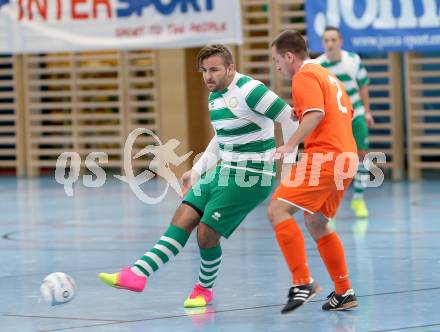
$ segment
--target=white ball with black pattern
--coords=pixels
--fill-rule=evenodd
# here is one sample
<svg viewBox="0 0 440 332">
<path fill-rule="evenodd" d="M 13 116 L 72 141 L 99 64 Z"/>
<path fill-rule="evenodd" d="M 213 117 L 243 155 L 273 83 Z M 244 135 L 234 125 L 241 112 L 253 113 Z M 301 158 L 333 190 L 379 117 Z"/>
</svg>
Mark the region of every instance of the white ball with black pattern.
<svg viewBox="0 0 440 332">
<path fill-rule="evenodd" d="M 40 291 L 42 296 L 44 300 L 53 306 L 66 303 L 70 301 L 74 298 L 76 291 L 76 286 L 74 280 L 68 275 L 64 273 L 60 272 L 55 272 L 46 276 L 43 281 L 40 287 Z"/>
</svg>

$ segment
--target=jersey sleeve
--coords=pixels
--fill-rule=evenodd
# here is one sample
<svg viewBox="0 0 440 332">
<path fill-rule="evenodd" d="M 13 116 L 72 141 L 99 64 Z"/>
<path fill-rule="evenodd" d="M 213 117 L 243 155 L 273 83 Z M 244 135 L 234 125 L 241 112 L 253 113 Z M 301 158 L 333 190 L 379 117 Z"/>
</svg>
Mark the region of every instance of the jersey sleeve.
<svg viewBox="0 0 440 332">
<path fill-rule="evenodd" d="M 272 91 L 265 86 L 261 81 L 253 80 L 246 83 L 241 89 L 244 94 L 246 103 L 249 108 L 253 111 L 262 115 L 272 120 L 279 122 L 283 121 L 284 118 L 290 117 L 291 108 L 285 101 Z"/>
<path fill-rule="evenodd" d="M 307 111 L 317 110 L 325 113 L 324 100 L 324 94 L 318 78 L 311 73 L 298 73 L 294 78 L 292 85 L 292 95 L 294 102 L 294 108 L 297 115 L 300 120 Z"/>
<path fill-rule="evenodd" d="M 220 158 L 220 154 L 218 140 L 216 134 L 214 136 L 197 162 L 193 165 L 193 169 L 201 175 L 202 175 L 216 165 Z"/>
<path fill-rule="evenodd" d="M 358 69 L 356 75 L 356 81 L 359 87 L 360 88 L 364 86 L 369 84 L 370 82 L 367 71 L 361 60 L 359 56 L 357 56 L 358 62 Z"/>
</svg>

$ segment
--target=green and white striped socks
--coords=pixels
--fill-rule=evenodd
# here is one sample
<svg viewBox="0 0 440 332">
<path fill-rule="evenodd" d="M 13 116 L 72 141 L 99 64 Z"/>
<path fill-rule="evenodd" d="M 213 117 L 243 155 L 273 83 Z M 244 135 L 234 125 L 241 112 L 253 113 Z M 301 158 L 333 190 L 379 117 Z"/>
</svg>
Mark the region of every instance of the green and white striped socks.
<svg viewBox="0 0 440 332">
<path fill-rule="evenodd" d="M 211 289 L 213 286 L 218 274 L 222 258 L 222 252 L 220 244 L 216 246 L 211 248 L 200 248 L 201 263 L 200 267 L 199 278 L 198 282 L 203 288 Z"/>
<path fill-rule="evenodd" d="M 172 257 L 177 255 L 184 247 L 189 237 L 186 231 L 171 224 L 167 230 L 154 247 L 147 252 L 138 260 L 135 263 L 131 268 L 132 272 L 140 276 L 144 276 L 148 277 L 158 270 L 160 266 L 168 262 Z"/>
<path fill-rule="evenodd" d="M 356 199 L 363 198 L 363 194 L 368 182 L 369 178 L 369 171 L 367 170 L 362 162 L 360 162 L 358 168 L 358 170 L 355 176 L 354 181 L 354 194 L 353 198 Z"/>
</svg>

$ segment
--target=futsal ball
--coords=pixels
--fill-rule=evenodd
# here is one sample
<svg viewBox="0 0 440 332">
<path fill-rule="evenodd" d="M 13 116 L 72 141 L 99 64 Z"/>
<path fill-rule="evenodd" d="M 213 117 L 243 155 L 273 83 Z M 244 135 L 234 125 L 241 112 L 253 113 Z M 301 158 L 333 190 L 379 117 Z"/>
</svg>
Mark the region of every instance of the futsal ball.
<svg viewBox="0 0 440 332">
<path fill-rule="evenodd" d="M 50 274 L 45 277 L 40 287 L 41 294 L 44 300 L 53 306 L 66 303 L 70 301 L 74 298 L 75 294 L 76 286 L 74 280 L 68 275 L 64 273 L 60 272 L 56 272 Z"/>
</svg>

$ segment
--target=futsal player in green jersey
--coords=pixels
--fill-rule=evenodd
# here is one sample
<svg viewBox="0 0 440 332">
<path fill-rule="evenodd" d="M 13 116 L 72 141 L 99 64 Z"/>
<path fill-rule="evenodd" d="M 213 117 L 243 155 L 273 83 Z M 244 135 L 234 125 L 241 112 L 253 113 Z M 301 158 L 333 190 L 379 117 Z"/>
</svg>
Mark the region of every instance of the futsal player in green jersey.
<svg viewBox="0 0 440 332">
<path fill-rule="evenodd" d="M 364 198 L 364 190 L 369 177 L 369 171 L 364 165 L 363 161 L 369 149 L 368 129 L 374 125 L 374 120 L 369 107 L 368 89 L 369 79 L 365 68 L 358 54 L 346 51 L 341 48 L 343 42 L 341 33 L 338 28 L 329 26 L 324 31 L 322 38 L 325 53 L 320 56 L 316 59 L 322 66 L 333 72 L 336 76 L 343 84 L 349 96 L 355 112 L 352 123 L 353 134 L 357 145 L 360 161 L 357 174 L 354 179 L 354 195 L 351 202 L 351 206 L 357 218 L 364 218 L 368 217 L 368 210 Z"/>
<path fill-rule="evenodd" d="M 228 238 L 250 212 L 268 197 L 271 192 L 275 176 L 275 165 L 274 158 L 275 150 L 274 121 L 281 123 L 284 137 L 290 137 L 296 129 L 298 124 L 292 120 L 292 111 L 290 106 L 262 83 L 236 71 L 230 51 L 224 45 L 212 45 L 202 49 L 198 55 L 197 64 L 209 92 L 208 107 L 211 121 L 215 134 L 199 161 L 182 177 L 184 197 L 182 203 L 177 209 L 168 228 L 155 245 L 131 265 L 116 273 L 100 273 L 99 278 L 105 283 L 111 286 L 138 292 L 143 291 L 147 281 L 162 265 L 168 262 L 183 249 L 192 231 L 197 227 L 197 239 L 200 250 L 201 261 L 198 280 L 190 294 L 184 302 L 184 307 L 203 307 L 213 300 L 213 287 L 218 274 L 222 258 L 221 237 Z"/>
</svg>

